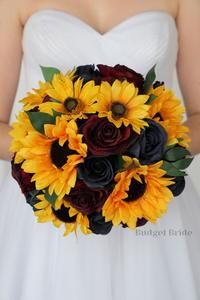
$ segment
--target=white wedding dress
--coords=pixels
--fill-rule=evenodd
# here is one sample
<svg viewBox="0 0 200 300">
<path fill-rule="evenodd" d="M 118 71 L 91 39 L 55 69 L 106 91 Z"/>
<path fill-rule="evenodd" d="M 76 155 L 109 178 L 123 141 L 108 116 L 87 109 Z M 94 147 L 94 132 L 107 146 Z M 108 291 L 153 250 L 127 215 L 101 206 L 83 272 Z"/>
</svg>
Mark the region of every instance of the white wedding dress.
<svg viewBox="0 0 200 300">
<path fill-rule="evenodd" d="M 200 200 L 194 189 L 190 177 L 186 178 L 187 185 L 182 195 L 174 198 L 169 205 L 168 212 L 155 225 L 148 223 L 136 231 L 114 227 L 108 236 L 79 234 L 77 239 L 73 233 L 67 237 L 63 237 L 64 228 L 60 229 L 55 228 L 51 223 L 37 223 L 31 207 L 27 204 L 16 182 L 10 175 L 9 164 L 3 174 L 3 179 L 0 189 L 0 300 L 134 300 L 196 300 L 200 299 L 200 261 L 199 257 L 200 243 Z M 28 20 L 25 26 L 22 43 L 23 49 L 23 56 L 17 94 L 13 108 L 10 123 L 14 120 L 19 107 L 18 100 L 25 96 L 26 92 L 38 86 L 38 81 L 43 79 L 39 65 L 56 67 L 64 72 L 78 65 L 103 63 L 108 65 L 123 64 L 128 66 L 145 75 L 148 70 L 156 63 L 157 78 L 165 83 L 169 89 L 172 85 L 172 77 L 176 62 L 178 46 L 178 35 L 174 19 L 169 14 L 162 11 L 147 11 L 128 18 L 104 34 L 100 34 L 87 24 L 76 17 L 55 9 L 44 9 L 34 13 Z"/>
</svg>

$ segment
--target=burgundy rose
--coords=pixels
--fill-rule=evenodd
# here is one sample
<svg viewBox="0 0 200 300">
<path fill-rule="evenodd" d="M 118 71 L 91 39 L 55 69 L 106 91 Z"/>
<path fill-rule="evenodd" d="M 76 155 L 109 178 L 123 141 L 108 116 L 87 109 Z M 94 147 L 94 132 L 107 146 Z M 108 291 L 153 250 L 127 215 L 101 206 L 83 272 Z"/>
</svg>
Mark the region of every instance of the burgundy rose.
<svg viewBox="0 0 200 300">
<path fill-rule="evenodd" d="M 136 139 L 137 135 L 132 130 L 131 126 L 125 127 L 123 124 L 119 129 L 112 123 L 107 120 L 107 118 L 99 118 L 95 115 L 89 117 L 82 128 L 82 132 L 85 138 L 89 150 L 92 154 L 96 156 L 115 155 L 121 155 L 133 144 Z"/>
<path fill-rule="evenodd" d="M 97 64 L 97 66 L 100 72 L 101 76 L 101 80 L 107 81 L 111 84 L 113 83 L 115 79 L 119 79 L 121 81 L 126 79 L 128 82 L 133 83 L 134 83 L 135 86 L 139 88 L 139 92 L 140 94 L 143 93 L 143 89 L 144 79 L 142 75 L 127 67 L 128 66 L 118 64 L 113 67 L 101 64 Z"/>
<path fill-rule="evenodd" d="M 109 194 L 110 193 L 106 190 L 102 189 L 91 189 L 82 181 L 78 181 L 75 186 L 71 191 L 70 194 L 65 196 L 65 200 L 69 201 L 74 208 L 86 215 L 90 214 L 96 211 L 101 211 L 102 207 L 106 200 Z"/>
<path fill-rule="evenodd" d="M 21 167 L 22 164 L 14 164 L 14 157 L 11 162 L 12 174 L 13 178 L 17 181 L 21 189 L 22 193 L 26 195 L 27 194 L 32 191 L 35 190 L 35 183 L 30 181 L 32 180 L 31 179 L 33 175 L 34 174 L 26 173 Z"/>
</svg>

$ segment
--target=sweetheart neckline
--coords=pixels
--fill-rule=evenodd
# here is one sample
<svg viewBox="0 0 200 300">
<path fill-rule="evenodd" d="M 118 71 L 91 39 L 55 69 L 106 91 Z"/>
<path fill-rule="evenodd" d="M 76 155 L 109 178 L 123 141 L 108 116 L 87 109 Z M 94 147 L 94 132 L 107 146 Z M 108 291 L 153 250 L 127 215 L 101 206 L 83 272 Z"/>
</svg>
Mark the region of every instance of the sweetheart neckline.
<svg viewBox="0 0 200 300">
<path fill-rule="evenodd" d="M 102 38 L 110 34 L 124 25 L 132 21 L 136 20 L 140 18 L 146 17 L 146 15 L 161 15 L 165 16 L 170 20 L 173 22 L 175 28 L 177 28 L 176 26 L 176 22 L 174 18 L 169 12 L 162 10 L 149 10 L 140 12 L 132 15 L 123 20 L 117 24 L 113 26 L 105 32 L 103 33 L 100 32 L 83 20 L 76 16 L 71 14 L 66 11 L 52 8 L 43 8 L 45 9 L 40 9 L 33 12 L 27 19 L 23 27 L 23 30 L 25 30 L 30 21 L 35 17 L 39 15 L 51 13 L 49 14 L 57 14 L 62 15 L 66 18 L 70 18 L 75 21 L 80 23 L 83 26 L 87 27 L 88 29 L 89 30 L 97 35 Z"/>
</svg>

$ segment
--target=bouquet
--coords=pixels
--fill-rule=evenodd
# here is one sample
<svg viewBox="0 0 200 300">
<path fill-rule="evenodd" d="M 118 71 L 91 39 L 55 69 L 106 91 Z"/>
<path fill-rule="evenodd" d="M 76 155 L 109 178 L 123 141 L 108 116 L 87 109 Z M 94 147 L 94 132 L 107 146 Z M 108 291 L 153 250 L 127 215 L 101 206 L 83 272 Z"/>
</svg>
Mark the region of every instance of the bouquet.
<svg viewBox="0 0 200 300">
<path fill-rule="evenodd" d="M 183 125 L 183 115 L 185 111 L 180 101 L 171 90 L 166 89 L 164 83 L 156 80 L 155 65 L 149 70 L 145 76 L 126 66 L 118 64 L 114 66 L 98 64 L 76 66 L 64 74 L 56 68 L 40 66 L 45 80 L 39 82 L 39 88 L 35 88 L 19 101 L 23 103 L 23 108 L 17 116 L 10 133 L 13 138 L 10 149 L 13 153 L 12 166 L 12 175 L 17 181 L 27 201 L 32 207 L 38 222 L 51 222 L 57 227 L 64 225 L 64 236 L 72 232 L 76 233 L 79 228 L 83 234 L 108 234 L 114 225 L 132 229 L 150 222 L 154 223 L 167 211 L 167 207 L 172 198 L 183 192 L 185 185 L 186 168 L 190 165 L 193 158 L 188 149 L 189 138 L 188 133 L 189 129 Z"/>
</svg>

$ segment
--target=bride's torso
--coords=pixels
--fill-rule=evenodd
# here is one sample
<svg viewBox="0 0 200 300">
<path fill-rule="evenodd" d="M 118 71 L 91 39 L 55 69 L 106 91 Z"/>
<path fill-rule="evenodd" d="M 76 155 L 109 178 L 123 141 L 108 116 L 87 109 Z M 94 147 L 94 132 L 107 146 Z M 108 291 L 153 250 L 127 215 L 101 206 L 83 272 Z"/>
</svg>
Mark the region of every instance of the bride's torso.
<svg viewBox="0 0 200 300">
<path fill-rule="evenodd" d="M 23 58 L 18 90 L 12 112 L 11 117 L 11 121 L 14 117 L 16 112 L 19 108 L 17 103 L 20 97 L 24 97 L 26 92 L 37 86 L 38 81 L 43 79 L 41 72 L 40 65 L 57 67 L 63 72 L 78 65 L 85 64 L 94 64 L 101 63 L 110 65 L 123 64 L 128 66 L 145 75 L 148 70 L 156 63 L 156 71 L 158 80 L 165 81 L 166 86 L 171 86 L 175 64 L 176 64 L 178 45 L 178 34 L 174 17 L 169 11 L 161 9 L 150 9 L 131 14 L 126 18 L 112 26 L 108 27 L 104 33 L 100 31 L 76 15 L 69 12 L 65 9 L 53 8 L 55 7 L 42 7 L 35 9 L 25 22 L 22 39 Z"/>
</svg>

